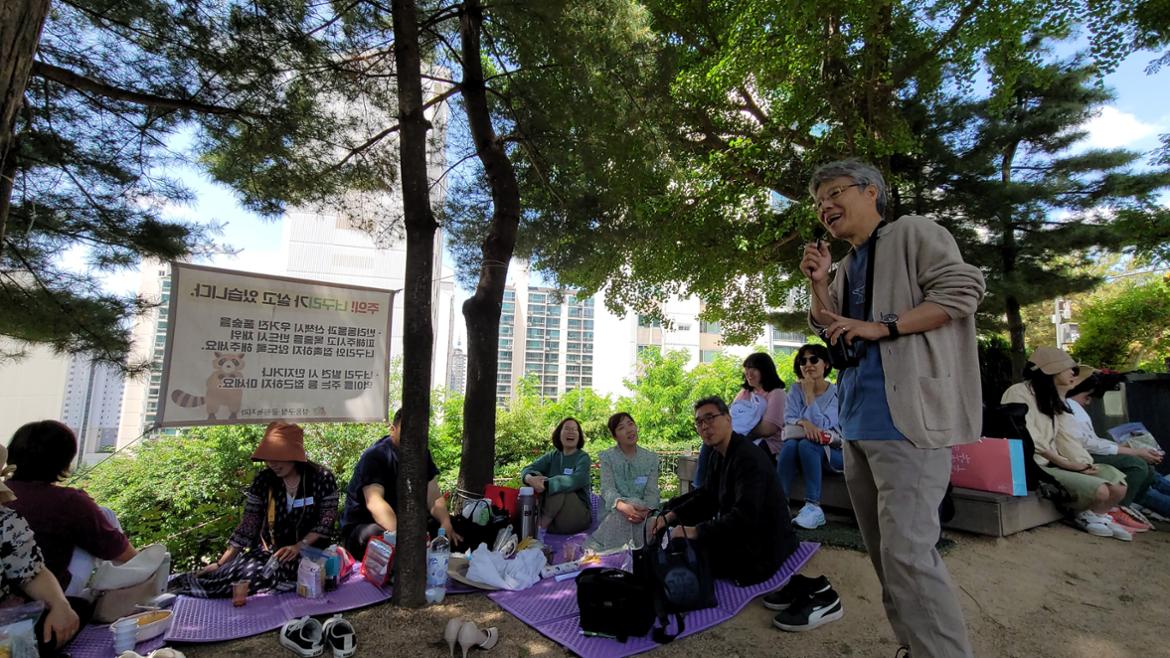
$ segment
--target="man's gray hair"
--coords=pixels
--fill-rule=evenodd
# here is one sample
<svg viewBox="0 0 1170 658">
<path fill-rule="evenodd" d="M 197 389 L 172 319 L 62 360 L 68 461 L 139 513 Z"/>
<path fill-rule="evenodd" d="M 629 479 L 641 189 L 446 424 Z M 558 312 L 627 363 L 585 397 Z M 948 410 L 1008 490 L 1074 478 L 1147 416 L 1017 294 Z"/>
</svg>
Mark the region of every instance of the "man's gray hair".
<svg viewBox="0 0 1170 658">
<path fill-rule="evenodd" d="M 878 169 L 868 164 L 855 159 L 830 162 L 821 166 L 813 173 L 809 187 L 810 193 L 815 199 L 817 188 L 826 182 L 841 177 L 848 177 L 856 184 L 864 188 L 871 185 L 876 187 L 878 194 L 876 202 L 876 208 L 879 214 L 884 215 L 887 197 L 887 191 L 883 176 Z"/>
</svg>

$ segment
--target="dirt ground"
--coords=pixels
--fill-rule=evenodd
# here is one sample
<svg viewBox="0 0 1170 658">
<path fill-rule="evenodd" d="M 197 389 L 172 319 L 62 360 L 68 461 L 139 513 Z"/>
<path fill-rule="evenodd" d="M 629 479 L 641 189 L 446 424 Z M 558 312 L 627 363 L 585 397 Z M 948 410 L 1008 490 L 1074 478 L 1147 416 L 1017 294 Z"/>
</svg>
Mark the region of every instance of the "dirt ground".
<svg viewBox="0 0 1170 658">
<path fill-rule="evenodd" d="M 976 656 L 995 658 L 1048 656 L 1066 658 L 1106 658 L 1170 656 L 1170 641 L 1165 630 L 1170 620 L 1170 531 L 1146 532 L 1130 543 L 1094 537 L 1058 523 L 1002 539 L 947 533 L 957 544 L 945 557 L 960 594 Z M 802 572 L 808 575 L 826 574 L 844 599 L 845 618 L 808 633 L 785 633 L 772 628 L 770 612 L 754 602 L 726 624 L 643 655 L 681 657 L 792 656 L 893 656 L 898 648 L 882 611 L 878 583 L 866 556 L 858 551 L 823 547 Z M 447 648 L 440 635 L 448 618 L 461 615 L 500 629 L 501 642 L 482 658 L 565 656 L 566 652 L 480 595 L 449 596 L 443 604 L 419 610 L 405 610 L 383 605 L 348 614 L 358 633 L 358 656 L 446 656 Z M 179 646 L 190 658 L 237 656 L 282 658 L 293 655 L 279 646 L 274 632 L 239 641 L 213 645 Z"/>
</svg>

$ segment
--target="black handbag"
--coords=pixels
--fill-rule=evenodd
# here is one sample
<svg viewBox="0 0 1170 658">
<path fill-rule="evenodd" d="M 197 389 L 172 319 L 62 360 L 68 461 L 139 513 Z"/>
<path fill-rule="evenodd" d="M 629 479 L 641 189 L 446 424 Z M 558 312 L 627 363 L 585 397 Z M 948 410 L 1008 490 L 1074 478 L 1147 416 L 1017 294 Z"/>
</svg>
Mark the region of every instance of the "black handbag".
<svg viewBox="0 0 1170 658">
<path fill-rule="evenodd" d="M 714 582 L 707 556 L 697 541 L 685 538 L 672 538 L 662 546 L 662 539 L 669 528 L 664 528 L 634 554 L 634 575 L 647 584 L 653 596 L 658 625 L 653 631 L 653 639 L 660 644 L 668 643 L 685 631 L 685 612 L 713 607 L 717 605 Z M 670 614 L 675 616 L 678 631 L 672 634 L 667 632 Z"/>
<path fill-rule="evenodd" d="M 590 568 L 582 571 L 576 578 L 578 607 L 580 612 L 580 626 L 583 633 L 614 638 L 624 643 L 628 638 L 645 636 L 653 625 L 655 616 L 652 594 L 645 580 L 623 570 L 611 568 Z"/>
</svg>

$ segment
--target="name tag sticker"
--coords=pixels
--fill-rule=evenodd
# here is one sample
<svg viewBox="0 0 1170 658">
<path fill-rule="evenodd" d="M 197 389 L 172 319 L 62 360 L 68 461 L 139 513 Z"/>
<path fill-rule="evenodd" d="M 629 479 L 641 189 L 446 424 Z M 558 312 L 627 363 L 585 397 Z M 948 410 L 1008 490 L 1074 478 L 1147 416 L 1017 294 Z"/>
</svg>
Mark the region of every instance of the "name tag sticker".
<svg viewBox="0 0 1170 658">
<path fill-rule="evenodd" d="M 563 474 L 568 476 L 569 475 L 573 475 L 575 469 L 571 468 L 565 468 Z"/>
<path fill-rule="evenodd" d="M 636 486 L 645 486 L 648 480 L 648 476 L 637 476 L 634 481 Z"/>
<path fill-rule="evenodd" d="M 314 499 L 311 495 L 309 497 L 298 499 L 293 500 L 292 504 L 292 508 L 296 508 L 313 505 L 314 503 Z"/>
</svg>

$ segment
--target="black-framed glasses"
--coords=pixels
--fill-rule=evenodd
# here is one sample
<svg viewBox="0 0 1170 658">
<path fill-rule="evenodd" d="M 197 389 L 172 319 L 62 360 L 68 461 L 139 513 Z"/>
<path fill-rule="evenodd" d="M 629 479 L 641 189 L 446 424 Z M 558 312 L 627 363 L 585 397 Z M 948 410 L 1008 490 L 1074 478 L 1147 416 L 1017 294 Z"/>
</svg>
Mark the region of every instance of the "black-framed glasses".
<svg viewBox="0 0 1170 658">
<path fill-rule="evenodd" d="M 837 187 L 836 187 L 828 191 L 825 196 L 817 197 L 815 200 L 815 206 L 819 208 L 822 205 L 827 201 L 835 202 L 842 193 L 846 190 L 853 187 L 865 187 L 865 185 L 856 183 Z"/>
<path fill-rule="evenodd" d="M 701 416 L 697 416 L 694 421 L 695 427 L 699 429 L 712 423 L 718 418 L 725 414 L 719 413 L 712 413 Z"/>
<path fill-rule="evenodd" d="M 1073 375 L 1075 376 L 1079 375 L 1081 369 L 1080 366 L 1075 366 L 1071 368 Z"/>
<path fill-rule="evenodd" d="M 815 365 L 820 364 L 822 360 L 819 356 L 812 355 L 798 359 L 798 366 L 811 365 Z"/>
</svg>

